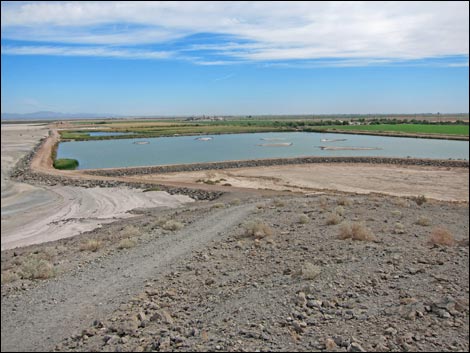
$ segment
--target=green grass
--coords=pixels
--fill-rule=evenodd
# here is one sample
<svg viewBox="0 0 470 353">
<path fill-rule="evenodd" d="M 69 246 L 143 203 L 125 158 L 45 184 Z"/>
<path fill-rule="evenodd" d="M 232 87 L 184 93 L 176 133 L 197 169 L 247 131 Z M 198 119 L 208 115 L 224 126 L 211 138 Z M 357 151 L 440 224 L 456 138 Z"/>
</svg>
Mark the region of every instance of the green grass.
<svg viewBox="0 0 470 353">
<path fill-rule="evenodd" d="M 434 134 L 457 135 L 469 136 L 469 125 L 442 125 L 420 124 L 380 124 L 378 125 L 337 126 L 331 126 L 326 128 L 330 130 L 333 129 L 349 131 L 363 131 L 386 132 L 418 133 L 425 134 Z"/>
<path fill-rule="evenodd" d="M 53 164 L 54 168 L 64 170 L 73 170 L 77 168 L 79 164 L 79 163 L 77 160 L 73 159 L 56 159 Z"/>
</svg>

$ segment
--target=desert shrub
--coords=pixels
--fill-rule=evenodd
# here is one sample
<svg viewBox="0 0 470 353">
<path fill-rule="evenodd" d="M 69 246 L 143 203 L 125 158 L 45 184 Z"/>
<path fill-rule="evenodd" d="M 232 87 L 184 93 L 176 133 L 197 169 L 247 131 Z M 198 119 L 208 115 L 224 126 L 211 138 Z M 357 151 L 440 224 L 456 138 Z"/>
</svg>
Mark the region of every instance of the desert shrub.
<svg viewBox="0 0 470 353">
<path fill-rule="evenodd" d="M 22 264 L 19 272 L 21 277 L 25 279 L 46 279 L 54 276 L 54 269 L 52 264 L 48 261 L 44 259 L 39 259 L 38 257 L 30 255 L 25 260 Z"/>
<path fill-rule="evenodd" d="M 339 239 L 346 239 L 351 238 L 352 240 L 371 241 L 377 240 L 370 229 L 366 227 L 363 223 L 359 222 L 346 222 L 341 224 L 339 232 Z"/>
<path fill-rule="evenodd" d="M 269 225 L 258 219 L 250 222 L 246 223 L 244 227 L 245 229 L 245 235 L 250 237 L 259 238 L 263 238 L 267 236 L 271 236 L 273 234 L 273 230 L 272 229 Z"/>
<path fill-rule="evenodd" d="M 391 213 L 394 217 L 401 218 L 402 216 L 402 212 L 399 210 L 395 210 L 391 211 Z"/>
<path fill-rule="evenodd" d="M 408 200 L 402 198 L 398 198 L 394 200 L 394 204 L 397 206 L 402 207 L 409 207 L 409 203 Z"/>
<path fill-rule="evenodd" d="M 342 216 L 344 215 L 344 211 L 345 211 L 343 206 L 337 206 L 334 210 L 334 211 L 337 215 Z"/>
<path fill-rule="evenodd" d="M 334 213 L 330 213 L 327 217 L 326 222 L 327 225 L 335 225 L 340 223 L 342 219 L 337 213 L 333 212 Z"/>
<path fill-rule="evenodd" d="M 140 232 L 139 228 L 133 225 L 128 225 L 124 227 L 123 227 L 121 231 L 120 230 L 120 235 L 126 237 L 134 237 L 140 235 L 141 232 Z"/>
<path fill-rule="evenodd" d="M 87 241 L 80 244 L 79 249 L 81 251 L 88 251 L 95 252 L 100 248 L 102 244 L 101 241 L 93 239 L 91 239 Z"/>
<path fill-rule="evenodd" d="M 414 201 L 415 201 L 417 205 L 421 206 L 423 204 L 427 201 L 426 197 L 424 195 L 420 195 L 416 197 L 415 196 Z"/>
<path fill-rule="evenodd" d="M 19 276 L 15 273 L 11 271 L 8 270 L 1 273 L 1 284 L 4 284 L 13 282 L 19 279 Z"/>
<path fill-rule="evenodd" d="M 285 202 L 284 201 L 279 199 L 275 199 L 273 202 L 273 205 L 276 207 L 283 207 L 285 206 Z"/>
<path fill-rule="evenodd" d="M 352 200 L 350 198 L 342 197 L 337 200 L 337 204 L 343 206 L 351 206 L 352 204 Z"/>
<path fill-rule="evenodd" d="M 302 224 L 305 224 L 309 222 L 309 217 L 307 215 L 303 214 L 302 213 L 299 217 L 299 218 L 298 222 Z"/>
<path fill-rule="evenodd" d="M 404 225 L 398 222 L 394 225 L 393 233 L 394 232 L 396 234 L 403 234 L 405 233 L 405 229 Z"/>
<path fill-rule="evenodd" d="M 320 208 L 325 209 L 328 207 L 328 200 L 325 196 L 321 196 L 319 199 L 319 202 Z"/>
<path fill-rule="evenodd" d="M 163 229 L 168 230 L 175 231 L 179 230 L 183 228 L 183 224 L 177 221 L 171 220 L 167 220 L 162 226 Z"/>
<path fill-rule="evenodd" d="M 137 243 L 136 242 L 136 241 L 129 238 L 125 238 L 127 239 L 123 239 L 119 242 L 118 247 L 119 249 L 123 249 L 135 247 Z"/>
<path fill-rule="evenodd" d="M 223 203 L 216 203 L 212 205 L 212 208 L 224 208 L 225 206 L 225 204 Z"/>
<path fill-rule="evenodd" d="M 431 235 L 429 241 L 430 244 L 435 245 L 452 246 L 455 244 L 455 240 L 452 234 L 446 229 L 442 227 L 437 227 L 432 230 Z"/>
<path fill-rule="evenodd" d="M 241 202 L 240 199 L 236 198 L 234 199 L 229 203 L 232 205 L 240 205 Z"/>
<path fill-rule="evenodd" d="M 416 224 L 423 226 L 429 226 L 431 225 L 431 221 L 428 217 L 424 216 L 421 216 L 417 219 Z"/>
</svg>

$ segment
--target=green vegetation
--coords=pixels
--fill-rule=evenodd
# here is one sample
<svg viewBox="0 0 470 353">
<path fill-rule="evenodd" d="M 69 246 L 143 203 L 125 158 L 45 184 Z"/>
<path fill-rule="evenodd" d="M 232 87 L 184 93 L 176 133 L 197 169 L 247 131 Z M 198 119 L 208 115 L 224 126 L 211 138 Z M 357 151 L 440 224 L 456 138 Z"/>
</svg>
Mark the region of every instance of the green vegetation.
<svg viewBox="0 0 470 353">
<path fill-rule="evenodd" d="M 359 131 L 390 132 L 412 133 L 427 134 L 461 135 L 469 136 L 469 125 L 454 125 L 422 124 L 379 124 L 377 125 L 373 124 L 371 125 L 356 125 L 352 126 L 350 125 L 346 126 L 342 125 L 338 126 L 332 126 L 328 127 L 328 130 L 332 130 Z"/>
<path fill-rule="evenodd" d="M 73 170 L 77 168 L 79 164 L 79 163 L 77 160 L 73 159 L 56 159 L 53 164 L 54 168 L 58 169 L 67 170 Z"/>
</svg>

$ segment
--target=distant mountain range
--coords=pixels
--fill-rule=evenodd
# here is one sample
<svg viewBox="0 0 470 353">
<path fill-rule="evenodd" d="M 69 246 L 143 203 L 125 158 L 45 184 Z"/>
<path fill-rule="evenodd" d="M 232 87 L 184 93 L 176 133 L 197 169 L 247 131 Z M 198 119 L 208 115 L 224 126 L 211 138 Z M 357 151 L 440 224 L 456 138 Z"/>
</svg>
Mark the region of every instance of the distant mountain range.
<svg viewBox="0 0 470 353">
<path fill-rule="evenodd" d="M 1 113 L 1 120 L 31 120 L 54 119 L 62 120 L 71 119 L 85 119 L 111 117 L 119 117 L 119 115 L 111 114 L 82 113 L 66 113 L 47 111 L 40 111 L 38 112 L 21 114 L 15 113 Z"/>
</svg>

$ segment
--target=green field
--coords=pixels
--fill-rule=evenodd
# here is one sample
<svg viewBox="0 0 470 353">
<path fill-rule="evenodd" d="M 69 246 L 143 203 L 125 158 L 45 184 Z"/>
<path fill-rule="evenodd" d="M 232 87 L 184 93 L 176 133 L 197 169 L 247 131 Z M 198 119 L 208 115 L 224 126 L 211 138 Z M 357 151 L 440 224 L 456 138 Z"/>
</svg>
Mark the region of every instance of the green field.
<svg viewBox="0 0 470 353">
<path fill-rule="evenodd" d="M 432 134 L 455 135 L 469 136 L 469 125 L 442 125 L 420 124 L 380 124 L 376 125 L 340 126 L 330 126 L 326 128 L 329 130 L 337 129 L 335 130 L 354 131 L 362 131 L 385 132 L 417 133 L 420 134 Z"/>
</svg>

